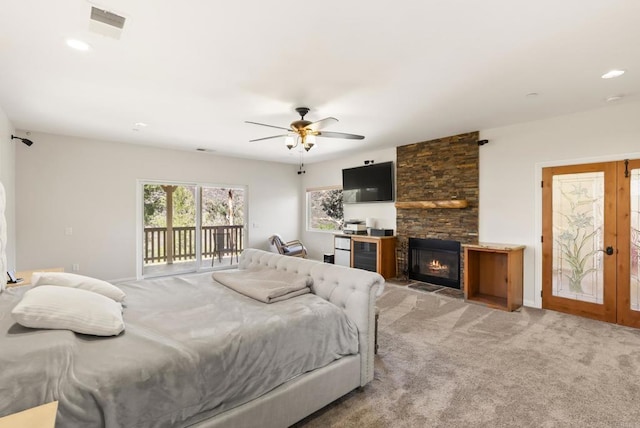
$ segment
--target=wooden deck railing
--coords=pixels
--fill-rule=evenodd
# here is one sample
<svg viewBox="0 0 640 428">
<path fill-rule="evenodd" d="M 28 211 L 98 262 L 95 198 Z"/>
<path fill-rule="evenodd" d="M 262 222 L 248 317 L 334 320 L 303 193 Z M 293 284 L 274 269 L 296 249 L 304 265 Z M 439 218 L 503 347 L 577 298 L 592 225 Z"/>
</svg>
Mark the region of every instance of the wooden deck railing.
<svg viewBox="0 0 640 428">
<path fill-rule="evenodd" d="M 167 228 L 161 227 L 149 227 L 144 229 L 144 264 L 194 260 L 196 256 L 195 243 L 195 227 L 173 227 L 173 251 L 167 251 Z M 202 226 L 202 241 L 201 246 L 202 258 L 217 258 L 221 260 L 226 254 L 236 258 L 243 249 L 243 225 L 225 225 L 223 226 Z"/>
</svg>

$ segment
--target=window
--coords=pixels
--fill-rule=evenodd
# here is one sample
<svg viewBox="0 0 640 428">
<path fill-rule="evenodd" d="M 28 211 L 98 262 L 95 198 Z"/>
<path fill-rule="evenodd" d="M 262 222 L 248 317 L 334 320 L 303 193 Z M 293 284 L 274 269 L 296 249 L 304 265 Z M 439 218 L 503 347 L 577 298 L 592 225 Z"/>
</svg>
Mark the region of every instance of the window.
<svg viewBox="0 0 640 428">
<path fill-rule="evenodd" d="M 238 263 L 239 255 L 243 248 L 246 199 L 244 186 L 218 186 L 163 182 L 140 182 L 140 204 L 143 208 L 139 220 L 142 227 L 141 240 L 139 244 L 139 277 L 157 276 L 196 271 L 205 268 L 228 267 Z"/>
<path fill-rule="evenodd" d="M 312 189 L 307 189 L 306 193 L 307 201 L 307 230 L 314 231 L 332 231 L 341 230 L 344 222 L 343 207 L 343 196 L 342 187 L 328 187 Z"/>
</svg>

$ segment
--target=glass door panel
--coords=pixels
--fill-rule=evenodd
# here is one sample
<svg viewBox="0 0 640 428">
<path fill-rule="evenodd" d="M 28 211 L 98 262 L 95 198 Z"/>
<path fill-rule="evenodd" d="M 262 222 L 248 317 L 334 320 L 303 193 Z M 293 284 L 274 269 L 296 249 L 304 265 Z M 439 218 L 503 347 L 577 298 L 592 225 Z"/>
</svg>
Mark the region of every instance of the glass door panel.
<svg viewBox="0 0 640 428">
<path fill-rule="evenodd" d="M 201 193 L 202 200 L 201 205 L 202 230 L 201 245 L 201 267 L 220 267 L 237 265 L 239 256 L 243 249 L 244 241 L 245 206 L 245 189 L 240 187 L 225 187 L 203 186 Z"/>
<path fill-rule="evenodd" d="M 587 172 L 589 173 L 566 174 L 553 176 L 552 190 L 553 194 L 553 269 L 552 295 L 561 297 L 599 304 L 603 304 L 604 296 L 603 269 L 603 253 L 604 203 L 604 172 Z"/>
<path fill-rule="evenodd" d="M 618 217 L 618 231 L 617 235 L 619 244 L 618 261 L 617 310 L 617 323 L 629 326 L 640 328 L 640 160 L 618 161 L 618 184 L 619 190 L 617 203 Z"/>
<path fill-rule="evenodd" d="M 144 205 L 143 234 L 143 260 L 142 273 L 144 277 L 168 275 L 196 271 L 196 186 L 190 185 L 143 184 Z"/>
<path fill-rule="evenodd" d="M 630 309 L 634 311 L 640 311 L 640 218 L 640 169 L 632 169 L 630 173 L 630 258 L 629 262 L 630 274 Z"/>
</svg>

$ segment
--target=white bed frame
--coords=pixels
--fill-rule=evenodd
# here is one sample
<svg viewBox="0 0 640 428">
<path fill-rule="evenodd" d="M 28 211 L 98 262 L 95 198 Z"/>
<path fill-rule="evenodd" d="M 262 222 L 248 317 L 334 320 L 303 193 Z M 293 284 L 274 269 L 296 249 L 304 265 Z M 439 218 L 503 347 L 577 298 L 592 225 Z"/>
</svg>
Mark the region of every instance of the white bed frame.
<svg viewBox="0 0 640 428">
<path fill-rule="evenodd" d="M 242 252 L 239 264 L 240 268 L 260 267 L 287 271 L 311 276 L 313 280 L 312 292 L 341 308 L 357 326 L 359 339 L 359 353 L 335 361 L 329 365 L 297 377 L 258 398 L 193 425 L 198 428 L 251 428 L 255 427 L 272 428 L 284 428 L 293 424 L 323 407 L 354 389 L 365 385 L 374 378 L 375 300 L 383 292 L 384 280 L 379 274 L 315 261 L 286 256 L 255 249 L 247 249 Z"/>
</svg>

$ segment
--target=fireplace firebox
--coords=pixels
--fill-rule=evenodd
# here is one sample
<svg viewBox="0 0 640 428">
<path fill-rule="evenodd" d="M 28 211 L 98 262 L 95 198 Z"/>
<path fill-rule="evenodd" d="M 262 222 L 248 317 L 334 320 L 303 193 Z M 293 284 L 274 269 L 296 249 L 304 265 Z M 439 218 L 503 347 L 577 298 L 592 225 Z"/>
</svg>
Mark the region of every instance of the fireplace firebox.
<svg viewBox="0 0 640 428">
<path fill-rule="evenodd" d="M 414 279 L 422 282 L 460 289 L 460 260 L 461 244 L 457 241 L 434 239 L 409 238 L 408 261 L 408 275 L 410 279 Z"/>
</svg>

